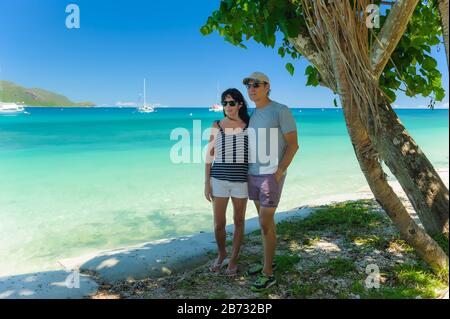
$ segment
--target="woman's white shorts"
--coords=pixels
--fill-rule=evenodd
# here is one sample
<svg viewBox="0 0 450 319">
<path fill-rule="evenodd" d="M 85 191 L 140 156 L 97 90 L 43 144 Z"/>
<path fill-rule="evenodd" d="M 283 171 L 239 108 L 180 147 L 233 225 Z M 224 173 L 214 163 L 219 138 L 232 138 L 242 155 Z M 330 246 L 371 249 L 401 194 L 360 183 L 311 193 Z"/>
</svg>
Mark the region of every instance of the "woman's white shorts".
<svg viewBox="0 0 450 319">
<path fill-rule="evenodd" d="M 217 197 L 221 197 L 248 198 L 248 186 L 247 182 L 233 182 L 224 180 L 220 180 L 213 177 L 211 177 L 212 196 Z"/>
</svg>

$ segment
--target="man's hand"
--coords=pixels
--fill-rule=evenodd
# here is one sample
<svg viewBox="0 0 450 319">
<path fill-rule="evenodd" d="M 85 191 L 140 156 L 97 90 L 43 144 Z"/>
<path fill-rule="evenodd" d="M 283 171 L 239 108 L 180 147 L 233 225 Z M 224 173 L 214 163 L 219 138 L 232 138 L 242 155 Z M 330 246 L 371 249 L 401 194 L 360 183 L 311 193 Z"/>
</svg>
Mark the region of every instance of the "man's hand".
<svg viewBox="0 0 450 319">
<path fill-rule="evenodd" d="M 283 171 L 279 168 L 274 174 L 274 177 L 277 183 L 279 183 L 285 172 Z"/>
<path fill-rule="evenodd" d="M 274 175 L 277 182 L 278 184 L 282 177 L 285 173 L 286 173 L 287 169 L 296 153 L 299 148 L 298 143 L 297 135 L 297 131 L 294 131 L 284 134 L 284 138 L 286 142 L 287 146 L 285 153 L 278 167 L 278 169 Z"/>
</svg>

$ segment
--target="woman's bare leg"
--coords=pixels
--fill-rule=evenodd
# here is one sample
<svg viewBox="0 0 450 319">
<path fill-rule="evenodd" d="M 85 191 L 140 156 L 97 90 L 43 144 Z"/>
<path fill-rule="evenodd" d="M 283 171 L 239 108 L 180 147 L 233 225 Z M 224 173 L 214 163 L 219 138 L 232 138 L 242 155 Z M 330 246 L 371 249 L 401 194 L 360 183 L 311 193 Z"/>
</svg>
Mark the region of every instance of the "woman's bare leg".
<svg viewBox="0 0 450 319">
<path fill-rule="evenodd" d="M 244 235 L 245 223 L 245 216 L 247 204 L 247 198 L 232 198 L 232 202 L 234 210 L 233 219 L 234 217 L 234 231 L 233 240 L 232 253 L 228 268 L 228 269 L 236 269 L 237 262 L 239 255 L 240 250 Z"/>
<path fill-rule="evenodd" d="M 218 248 L 218 256 L 216 262 L 216 264 L 220 265 L 226 257 L 226 233 L 225 229 L 226 223 L 226 211 L 229 199 L 224 197 L 214 197 L 213 201 L 214 219 L 214 229 L 216 241 Z"/>
</svg>

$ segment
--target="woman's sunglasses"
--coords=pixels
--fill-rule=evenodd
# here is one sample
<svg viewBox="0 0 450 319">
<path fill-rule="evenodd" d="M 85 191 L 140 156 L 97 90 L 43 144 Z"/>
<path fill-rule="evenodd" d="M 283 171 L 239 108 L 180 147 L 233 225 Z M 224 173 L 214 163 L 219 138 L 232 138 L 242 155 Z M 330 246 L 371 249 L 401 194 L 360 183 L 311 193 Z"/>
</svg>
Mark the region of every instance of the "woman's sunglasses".
<svg viewBox="0 0 450 319">
<path fill-rule="evenodd" d="M 227 106 L 227 104 L 233 107 L 237 105 L 237 102 L 233 101 L 222 101 L 221 103 L 223 107 Z"/>
</svg>

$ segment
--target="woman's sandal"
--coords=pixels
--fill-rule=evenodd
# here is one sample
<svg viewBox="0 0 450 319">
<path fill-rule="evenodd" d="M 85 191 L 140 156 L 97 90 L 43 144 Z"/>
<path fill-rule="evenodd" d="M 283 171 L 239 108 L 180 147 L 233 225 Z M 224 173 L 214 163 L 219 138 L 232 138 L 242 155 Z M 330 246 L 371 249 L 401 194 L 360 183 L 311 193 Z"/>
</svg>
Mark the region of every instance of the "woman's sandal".
<svg viewBox="0 0 450 319">
<path fill-rule="evenodd" d="M 229 260 L 230 259 L 226 258 L 221 262 L 223 263 L 218 264 L 217 261 L 219 259 L 215 259 L 214 263 L 210 266 L 209 270 L 214 273 L 215 273 L 219 272 L 222 268 L 228 265 Z"/>
<path fill-rule="evenodd" d="M 231 269 L 229 268 L 228 267 L 225 271 L 225 275 L 229 277 L 233 277 L 237 275 L 238 268 L 237 264 L 235 267 Z"/>
</svg>

